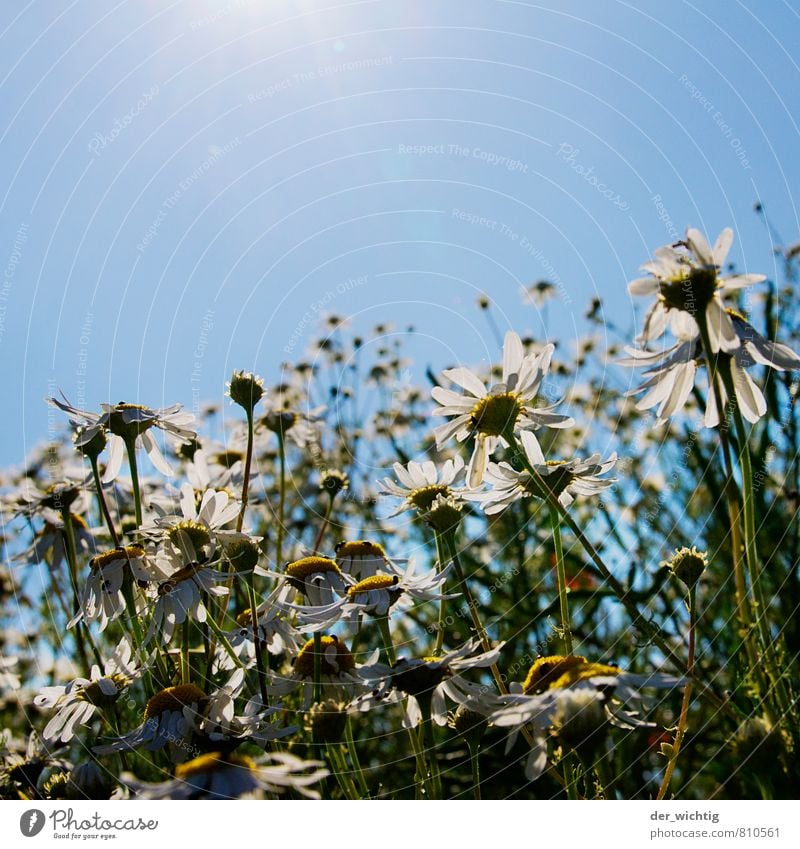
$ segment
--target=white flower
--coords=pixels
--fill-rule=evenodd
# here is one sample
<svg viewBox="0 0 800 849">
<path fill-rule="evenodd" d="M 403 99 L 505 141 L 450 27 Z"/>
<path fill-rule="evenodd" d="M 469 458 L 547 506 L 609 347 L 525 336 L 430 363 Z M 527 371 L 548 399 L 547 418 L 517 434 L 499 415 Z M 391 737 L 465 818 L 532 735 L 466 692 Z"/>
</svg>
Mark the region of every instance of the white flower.
<svg viewBox="0 0 800 849">
<path fill-rule="evenodd" d="M 136 444 L 141 444 L 154 467 L 163 474 L 171 476 L 173 471 L 161 452 L 156 441 L 149 431 L 154 427 L 161 430 L 173 441 L 184 443 L 196 438 L 196 432 L 186 427 L 194 422 L 194 417 L 191 413 L 181 412 L 182 407 L 178 404 L 162 409 L 152 409 L 141 405 L 122 402 L 115 405 L 101 404 L 102 414 L 94 413 L 76 408 L 67 401 L 62 402 L 55 398 L 48 398 L 49 403 L 71 415 L 70 423 L 76 431 L 76 446 L 86 445 L 99 433 L 105 433 L 108 441 L 109 455 L 102 481 L 107 483 L 116 479 L 121 467 L 126 439 L 131 439 Z"/>
<path fill-rule="evenodd" d="M 291 789 L 309 798 L 318 798 L 319 794 L 309 788 L 328 774 L 320 761 L 303 761 L 295 756 L 283 753 L 274 753 L 264 756 L 257 761 L 243 755 L 214 752 L 199 757 L 177 767 L 175 779 L 153 784 L 140 781 L 130 774 L 123 774 L 122 780 L 138 799 L 208 799 L 263 798 L 265 793 L 279 794 Z"/>
<path fill-rule="evenodd" d="M 653 259 L 640 267 L 653 276 L 633 280 L 627 287 L 631 295 L 657 295 L 657 300 L 648 311 L 638 342 L 645 343 L 662 335 L 668 325 L 678 338 L 697 334 L 696 315 L 705 312 L 712 352 L 733 352 L 740 344 L 730 317 L 725 311 L 722 298 L 730 292 L 752 285 L 765 279 L 763 275 L 745 274 L 720 277 L 719 273 L 724 264 L 733 240 L 733 232 L 729 227 L 722 231 L 712 249 L 698 229 L 688 228 L 683 242 L 657 249 Z"/>
<path fill-rule="evenodd" d="M 166 579 L 167 575 L 158 568 L 156 562 L 147 557 L 144 546 L 139 543 L 134 543 L 126 546 L 100 553 L 89 561 L 90 571 L 81 598 L 79 611 L 68 624 L 70 628 L 83 618 L 87 622 L 98 621 L 101 633 L 107 627 L 108 623 L 120 617 L 126 609 L 126 601 L 122 590 L 127 568 L 135 581 L 145 583 Z M 140 612 L 143 606 L 139 605 L 136 613 Z"/>
<path fill-rule="evenodd" d="M 92 666 L 90 679 L 76 678 L 65 686 L 43 687 L 33 702 L 40 709 L 58 708 L 57 712 L 50 720 L 41 735 L 45 742 L 60 741 L 66 743 L 73 739 L 77 726 L 85 726 L 94 715 L 97 709 L 111 706 L 123 691 L 141 672 L 133 657 L 130 643 L 124 637 L 110 659 L 105 663 L 103 674 L 98 666 Z"/>
<path fill-rule="evenodd" d="M 391 514 L 390 518 L 408 510 L 414 510 L 424 513 L 429 510 L 437 496 L 447 496 L 457 492 L 451 487 L 464 471 L 464 460 L 459 456 L 444 462 L 439 468 L 431 460 L 421 463 L 412 461 L 405 466 L 399 463 L 393 464 L 396 480 L 386 477 L 380 484 L 382 493 L 405 499 L 398 510 Z M 370 577 L 363 572 L 360 577 Z"/>
<path fill-rule="evenodd" d="M 489 693 L 487 687 L 473 683 L 462 677 L 461 673 L 474 669 L 490 667 L 497 662 L 504 642 L 488 652 L 481 652 L 480 640 L 472 639 L 457 649 L 449 652 L 439 658 L 401 659 L 392 667 L 377 663 L 362 673 L 370 684 L 371 693 L 355 700 L 351 706 L 358 711 L 367 711 L 381 704 L 397 702 L 407 697 L 403 723 L 404 727 L 414 728 L 424 719 L 420 701 L 430 704 L 431 719 L 440 726 L 445 726 L 448 720 L 446 697 L 457 704 L 480 710 Z"/>
<path fill-rule="evenodd" d="M 438 573 L 435 568 L 422 575 L 415 575 L 416 564 L 412 558 L 404 567 L 385 559 L 383 572 L 356 581 L 350 578 L 345 596 L 329 605 L 318 607 L 296 605 L 301 630 L 309 632 L 329 629 L 342 619 L 349 621 L 351 627 L 356 627 L 360 616 L 386 617 L 401 599 L 405 602 L 424 602 L 455 597 L 454 595 L 442 596 L 440 592 L 447 579 L 448 569 Z"/>
<path fill-rule="evenodd" d="M 20 687 L 20 680 L 14 670 L 18 663 L 18 656 L 6 657 L 0 656 L 0 692 L 18 690 Z"/>
<path fill-rule="evenodd" d="M 365 679 L 369 679 L 376 664 L 379 653 L 378 648 L 367 657 L 364 664 L 359 665 L 343 641 L 336 636 L 321 635 L 320 640 L 321 650 L 321 680 L 326 698 L 342 695 L 349 700 L 366 689 Z M 281 676 L 277 673 L 269 672 L 270 683 L 266 690 L 272 694 L 283 696 L 302 686 L 304 690 L 303 706 L 306 710 L 312 701 L 315 656 L 313 637 L 307 641 L 293 660 L 293 668 L 288 676 Z"/>
<path fill-rule="evenodd" d="M 288 620 L 289 596 L 295 592 L 289 583 L 284 583 L 275 590 L 257 607 L 258 633 L 259 648 L 274 655 L 289 654 L 296 654 L 299 648 L 296 630 Z M 227 633 L 226 636 L 235 655 L 249 668 L 256 663 L 256 645 L 254 639 L 251 610 L 247 609 L 236 617 L 239 627 Z M 216 650 L 214 670 L 229 670 L 234 668 L 234 661 L 223 647 L 218 645 Z"/>
<path fill-rule="evenodd" d="M 617 461 L 617 453 L 602 461 L 599 454 L 594 454 L 585 460 L 575 459 L 568 461 L 546 461 L 537 440 L 531 432 L 524 431 L 519 435 L 523 449 L 531 466 L 544 481 L 550 492 L 556 496 L 562 505 L 569 506 L 577 495 L 593 496 L 612 485 L 616 479 L 600 477 L 613 468 Z M 484 481 L 490 484 L 490 490 L 467 494 L 465 498 L 479 502 L 489 516 L 500 512 L 518 499 L 531 496 L 546 499 L 546 493 L 527 470 L 517 471 L 508 462 L 494 463 L 489 462 Z"/>
<path fill-rule="evenodd" d="M 203 601 L 203 593 L 218 597 L 228 594 L 228 588 L 218 585 L 229 577 L 228 573 L 219 572 L 198 562 L 193 562 L 171 574 L 169 578 L 158 585 L 157 596 L 153 609 L 151 620 L 144 638 L 144 644 L 149 643 L 157 633 L 161 642 L 166 645 L 171 640 L 175 627 L 186 621 L 187 616 L 199 623 L 205 622 L 208 614 Z"/>
<path fill-rule="evenodd" d="M 638 689 L 643 686 L 667 689 L 675 688 L 685 683 L 684 679 L 660 674 L 638 675 L 624 672 L 616 667 L 590 662 L 582 656 L 548 656 L 535 660 L 523 685 L 512 685 L 514 692 L 496 697 L 495 702 L 499 707 L 489 714 L 489 719 L 495 726 L 512 728 L 506 751 L 510 750 L 522 728 L 528 725 L 532 732 L 533 743 L 526 764 L 526 777 L 533 781 L 540 776 L 547 764 L 547 733 L 558 715 L 568 711 L 567 701 L 575 698 L 575 690 L 583 690 L 601 703 L 610 722 L 623 727 L 652 727 L 621 707 L 642 700 Z"/>
<path fill-rule="evenodd" d="M 705 360 L 697 335 L 690 335 L 664 351 L 654 352 L 626 347 L 629 356 L 619 361 L 620 366 L 645 367 L 643 374 L 647 379 L 642 385 L 626 393 L 628 396 L 646 393 L 636 404 L 637 409 L 646 410 L 658 405 L 656 425 L 662 424 L 673 414 L 683 408 L 694 387 L 698 364 Z M 761 390 L 746 370 L 758 365 L 768 366 L 778 371 L 800 369 L 800 357 L 786 345 L 769 341 L 734 310 L 726 310 L 740 345 L 730 356 L 731 374 L 738 404 L 744 418 L 753 423 L 759 420 L 767 410 L 766 401 Z M 715 427 L 720 423 L 714 387 L 709 386 L 703 423 L 705 427 Z M 721 393 L 722 408 L 727 404 L 727 394 L 723 387 Z"/>
<path fill-rule="evenodd" d="M 555 405 L 538 409 L 532 405 L 544 377 L 548 371 L 554 348 L 552 344 L 546 345 L 541 353 L 525 355 L 520 337 L 510 330 L 505 336 L 503 352 L 502 382 L 489 388 L 472 372 L 465 368 L 448 369 L 442 374 L 469 394 L 463 395 L 441 387 L 433 387 L 432 397 L 442 406 L 436 411 L 437 415 L 453 417 L 452 421 L 435 429 L 436 444 L 439 449 L 454 435 L 461 442 L 474 435 L 475 443 L 467 474 L 469 487 L 476 487 L 481 483 L 488 459 L 499 443 L 506 445 L 504 434 L 513 429 L 529 429 L 541 427 L 563 428 L 573 426 L 573 418 L 554 413 Z"/>
<path fill-rule="evenodd" d="M 284 574 L 274 573 L 268 573 L 282 578 L 304 596 L 309 606 L 320 607 L 332 604 L 336 597 L 344 595 L 347 589 L 347 583 L 344 576 L 335 562 L 329 558 L 313 555 L 289 563 Z"/>
</svg>

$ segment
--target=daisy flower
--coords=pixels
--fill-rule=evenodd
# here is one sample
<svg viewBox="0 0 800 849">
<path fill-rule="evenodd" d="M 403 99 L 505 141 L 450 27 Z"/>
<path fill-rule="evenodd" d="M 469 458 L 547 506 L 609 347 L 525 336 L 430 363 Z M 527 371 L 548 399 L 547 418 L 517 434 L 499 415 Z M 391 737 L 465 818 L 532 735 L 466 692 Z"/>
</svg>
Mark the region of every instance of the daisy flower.
<svg viewBox="0 0 800 849">
<path fill-rule="evenodd" d="M 537 408 L 532 405 L 542 381 L 549 369 L 554 346 L 547 344 L 541 353 L 525 355 L 520 337 L 510 330 L 505 337 L 503 351 L 502 382 L 488 388 L 474 373 L 463 367 L 443 371 L 444 376 L 468 392 L 464 395 L 442 387 L 433 387 L 432 396 L 440 405 L 436 415 L 452 417 L 452 421 L 435 429 L 434 434 L 439 450 L 454 435 L 459 442 L 474 436 L 475 444 L 467 472 L 468 485 L 475 488 L 482 482 L 488 458 L 499 444 L 507 445 L 503 435 L 513 429 L 530 429 L 545 426 L 555 428 L 571 427 L 574 423 L 573 418 L 553 412 L 555 406 Z"/>
<path fill-rule="evenodd" d="M 593 496 L 612 485 L 616 479 L 600 477 L 613 468 L 617 461 L 617 453 L 602 461 L 599 454 L 594 454 L 585 460 L 575 459 L 568 461 L 546 461 L 536 438 L 530 431 L 523 431 L 519 436 L 528 461 L 536 472 L 544 481 L 549 491 L 567 508 L 577 496 Z M 526 468 L 519 472 L 506 462 L 495 463 L 489 462 L 485 478 L 491 489 L 466 495 L 467 499 L 479 502 L 488 516 L 500 512 L 519 499 L 532 496 L 545 499 L 547 494 Z"/>
<path fill-rule="evenodd" d="M 289 788 L 309 798 L 319 798 L 319 794 L 309 788 L 329 774 L 320 761 L 303 761 L 295 756 L 283 753 L 273 753 L 262 757 L 257 761 L 242 755 L 213 752 L 194 759 L 177 767 L 174 779 L 159 783 L 148 783 L 140 781 L 130 774 L 123 774 L 122 780 L 137 799 L 201 799 L 264 798 L 265 793 L 282 794 Z"/>
<path fill-rule="evenodd" d="M 33 701 L 39 709 L 57 709 L 56 713 L 47 724 L 42 735 L 44 742 L 60 741 L 66 744 L 74 738 L 76 726 L 86 726 L 97 710 L 110 707 L 127 687 L 141 672 L 133 657 L 130 643 L 124 637 L 110 659 L 105 663 L 103 673 L 97 665 L 91 667 L 91 679 L 77 678 L 64 686 L 43 687 Z"/>
<path fill-rule="evenodd" d="M 285 573 L 277 575 L 303 595 L 309 605 L 315 607 L 326 606 L 332 604 L 336 597 L 344 595 L 347 589 L 347 583 L 344 576 L 337 565 L 332 559 L 320 556 L 311 555 L 292 562 L 287 565 Z"/>
<path fill-rule="evenodd" d="M 722 230 L 712 249 L 703 235 L 695 228 L 688 228 L 684 241 L 657 249 L 652 260 L 640 267 L 652 276 L 635 279 L 627 287 L 631 295 L 656 295 L 657 299 L 647 312 L 642 332 L 636 341 L 644 343 L 661 336 L 669 325 L 677 337 L 685 336 L 689 327 L 698 332 L 696 317 L 704 313 L 713 353 L 733 351 L 741 345 L 731 319 L 724 309 L 723 297 L 732 292 L 765 280 L 764 274 L 740 274 L 723 277 L 718 275 L 724 265 L 733 240 L 733 231 L 729 228 Z"/>
<path fill-rule="evenodd" d="M 289 597 L 294 591 L 290 584 L 284 583 L 275 590 L 257 607 L 258 635 L 259 649 L 276 656 L 283 654 L 295 654 L 299 648 L 297 637 L 298 633 L 288 620 Z M 235 616 L 239 627 L 225 634 L 235 655 L 250 669 L 256 662 L 256 649 L 253 632 L 251 608 L 249 608 Z M 218 644 L 214 664 L 215 671 L 234 669 L 234 662 L 227 650 Z"/>
<path fill-rule="evenodd" d="M 342 619 L 348 621 L 352 627 L 356 627 L 360 616 L 386 617 L 397 602 L 401 600 L 423 602 L 455 597 L 455 595 L 442 596 L 440 592 L 446 581 L 448 570 L 437 573 L 435 568 L 422 575 L 415 575 L 416 563 L 411 559 L 405 567 L 398 566 L 386 559 L 383 572 L 358 580 L 351 579 L 344 596 L 330 605 L 320 607 L 296 606 L 301 630 L 310 632 L 329 629 Z"/>
<path fill-rule="evenodd" d="M 461 456 L 446 461 L 442 466 L 438 468 L 431 460 L 421 463 L 412 461 L 405 465 L 398 463 L 392 464 L 396 479 L 386 478 L 380 483 L 380 494 L 395 496 L 403 499 L 403 503 L 389 518 L 396 516 L 405 511 L 414 510 L 423 513 L 427 512 L 437 496 L 448 496 L 457 493 L 453 486 L 463 472 L 465 464 Z"/>
<path fill-rule="evenodd" d="M 87 622 L 99 621 L 99 631 L 104 631 L 108 624 L 121 616 L 126 608 L 123 587 L 127 569 L 134 580 L 142 586 L 154 581 L 167 580 L 168 574 L 159 569 L 157 562 L 147 556 L 143 545 L 138 542 L 129 545 L 99 553 L 89 561 L 90 570 L 81 598 L 79 611 L 68 624 L 70 628 L 83 618 Z"/>
<path fill-rule="evenodd" d="M 228 588 L 218 585 L 227 580 L 230 575 L 205 566 L 199 562 L 192 562 L 169 575 L 168 579 L 158 584 L 157 595 L 150 622 L 143 642 L 147 644 L 158 634 L 163 645 L 170 642 L 176 626 L 184 623 L 188 617 L 199 623 L 205 622 L 208 614 L 203 601 L 203 593 L 217 597 L 228 595 Z"/>
<path fill-rule="evenodd" d="M 683 408 L 694 387 L 698 365 L 705 360 L 697 334 L 681 339 L 673 346 L 661 352 L 654 352 L 626 347 L 629 356 L 619 361 L 620 365 L 631 367 L 644 367 L 645 383 L 625 394 L 629 396 L 645 393 L 636 405 L 637 409 L 646 410 L 657 406 L 657 425 L 663 424 L 673 414 Z M 748 369 L 761 365 L 780 371 L 800 369 L 800 357 L 786 345 L 767 340 L 736 311 L 726 310 L 740 345 L 730 356 L 731 374 L 738 404 L 744 418 L 754 424 L 766 413 L 766 401 L 761 390 L 748 373 Z M 710 385 L 703 422 L 705 427 L 715 427 L 720 423 L 714 387 Z M 727 402 L 727 392 L 721 387 L 721 398 L 723 410 Z"/>
<path fill-rule="evenodd" d="M 462 677 L 462 672 L 490 667 L 497 662 L 504 642 L 488 652 L 480 652 L 481 646 L 479 639 L 472 639 L 459 648 L 439 657 L 427 657 L 419 659 L 401 659 L 392 667 L 376 663 L 365 676 L 369 681 L 372 692 L 353 701 L 352 708 L 361 711 L 367 711 L 381 704 L 396 702 L 407 697 L 403 722 L 404 727 L 415 728 L 424 718 L 420 702 L 429 707 L 431 719 L 438 725 L 445 726 L 448 722 L 446 698 L 450 699 L 458 705 L 476 706 L 486 699 L 488 692 L 487 687 L 473 683 Z"/>
<path fill-rule="evenodd" d="M 18 690 L 20 687 L 20 680 L 15 671 L 19 658 L 15 656 L 7 657 L 0 655 L 0 692 Z"/>
<path fill-rule="evenodd" d="M 322 635 L 320 639 L 322 652 L 321 661 L 321 681 L 327 695 L 331 691 L 350 700 L 366 688 L 365 680 L 371 679 L 379 654 L 379 648 L 371 653 L 360 667 L 344 642 L 334 635 L 330 636 Z M 304 644 L 292 662 L 292 670 L 288 676 L 281 677 L 276 673 L 269 673 L 271 682 L 267 689 L 271 694 L 283 696 L 300 687 L 304 690 L 303 708 L 307 709 L 312 702 L 315 654 L 313 637 Z"/>
<path fill-rule="evenodd" d="M 109 455 L 102 481 L 106 483 L 113 481 L 120 472 L 126 441 L 132 441 L 135 446 L 141 444 L 154 467 L 163 474 L 171 476 L 173 471 L 150 432 L 153 427 L 163 431 L 173 442 L 184 443 L 196 438 L 197 433 L 187 427 L 195 421 L 191 413 L 183 412 L 180 404 L 160 409 L 152 409 L 142 405 L 121 402 L 115 405 L 101 404 L 102 414 L 94 413 L 74 407 L 65 398 L 63 402 L 51 397 L 47 401 L 71 416 L 70 421 L 77 434 L 76 448 L 88 443 L 100 433 L 105 433 L 108 443 Z"/>
<path fill-rule="evenodd" d="M 495 698 L 495 702 L 502 706 L 489 714 L 489 719 L 495 726 L 513 728 L 508 741 L 507 752 L 512 748 L 519 732 L 526 726 L 530 726 L 533 741 L 525 770 L 526 777 L 531 780 L 538 778 L 547 765 L 547 732 L 559 721 L 563 723 L 565 717 L 581 712 L 585 720 L 591 708 L 586 705 L 593 700 L 602 706 L 606 719 L 614 724 L 625 728 L 644 727 L 653 728 L 652 724 L 643 722 L 623 708 L 641 701 L 639 688 L 644 686 L 670 690 L 685 683 L 684 679 L 661 674 L 639 675 L 624 672 L 617 667 L 588 661 L 584 656 L 543 656 L 533 663 L 524 682 L 511 687 L 512 692 Z"/>
</svg>

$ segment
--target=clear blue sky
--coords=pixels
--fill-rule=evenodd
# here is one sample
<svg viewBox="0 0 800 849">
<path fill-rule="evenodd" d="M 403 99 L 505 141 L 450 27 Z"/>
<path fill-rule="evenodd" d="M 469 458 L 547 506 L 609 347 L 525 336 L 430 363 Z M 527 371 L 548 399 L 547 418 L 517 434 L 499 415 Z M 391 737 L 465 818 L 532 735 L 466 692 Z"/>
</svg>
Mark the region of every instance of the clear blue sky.
<svg viewBox="0 0 800 849">
<path fill-rule="evenodd" d="M 798 148 L 800 7 L 796 2 L 659 2 L 479 0 L 314 0 L 145 0 L 4 1 L 0 38 L 0 335 L 5 399 L 0 464 L 18 463 L 47 433 L 48 413 L 41 399 L 55 386 L 92 409 L 104 400 L 165 404 L 218 398 L 233 367 L 252 367 L 275 380 L 281 360 L 301 357 L 318 312 L 351 314 L 360 329 L 385 321 L 418 328 L 409 348 L 420 366 L 478 361 L 496 348 L 473 304 L 479 291 L 489 292 L 507 325 L 543 336 L 543 317 L 519 297 L 520 286 L 545 277 L 562 284 L 561 298 L 550 304 L 547 331 L 567 346 L 580 330 L 585 301 L 599 292 L 617 323 L 632 326 L 635 312 L 624 286 L 652 250 L 692 223 L 714 236 L 726 224 L 738 232 L 732 257 L 738 264 L 773 275 L 770 240 L 751 209 L 759 198 L 791 242 L 800 230 L 792 189 L 800 183 Z"/>
</svg>

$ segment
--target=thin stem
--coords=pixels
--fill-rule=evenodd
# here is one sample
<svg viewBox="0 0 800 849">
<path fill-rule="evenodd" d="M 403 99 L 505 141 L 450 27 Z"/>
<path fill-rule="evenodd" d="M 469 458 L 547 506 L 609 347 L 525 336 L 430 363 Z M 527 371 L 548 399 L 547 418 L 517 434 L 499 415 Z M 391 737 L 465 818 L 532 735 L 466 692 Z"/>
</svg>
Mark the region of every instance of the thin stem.
<svg viewBox="0 0 800 849">
<path fill-rule="evenodd" d="M 237 532 L 241 532 L 248 503 L 250 478 L 253 452 L 254 434 L 254 426 L 252 409 L 245 408 L 248 434 L 243 480 L 240 511 L 237 520 L 236 528 Z"/>
<path fill-rule="evenodd" d="M 481 800 L 479 761 L 479 745 L 472 743 L 468 743 L 468 747 L 470 755 L 472 778 L 472 786 L 473 798 L 477 800 Z"/>
<path fill-rule="evenodd" d="M 365 799 L 369 798 L 369 790 L 355 743 L 353 735 L 350 717 L 348 715 L 345 726 L 345 740 L 350 759 L 354 769 L 357 783 L 361 793 L 361 797 Z"/>
<path fill-rule="evenodd" d="M 259 687 L 262 703 L 264 707 L 269 707 L 269 702 L 266 687 L 266 672 L 264 666 L 258 623 L 258 612 L 257 599 L 254 584 L 254 573 L 250 574 L 248 582 L 248 589 L 252 629 Z"/>
<path fill-rule="evenodd" d="M 322 524 L 316 537 L 313 550 L 319 552 L 324 536 L 330 522 L 335 498 L 335 494 L 329 493 L 329 501 L 323 520 Z"/>
<path fill-rule="evenodd" d="M 356 800 L 361 798 L 357 789 L 352 779 L 344 757 L 340 744 L 330 743 L 325 746 L 327 752 L 328 758 L 331 764 L 334 768 L 334 775 L 345 797 L 352 800 Z"/>
<path fill-rule="evenodd" d="M 219 643 L 229 656 L 237 668 L 245 668 L 244 664 L 236 654 L 226 636 L 218 624 L 214 620 L 212 616 L 207 616 L 207 622 L 214 633 Z"/>
<path fill-rule="evenodd" d="M 120 542 L 106 501 L 100 476 L 96 457 L 91 457 L 90 462 L 96 490 L 98 504 L 102 515 L 109 531 L 114 547 L 119 548 Z"/>
<path fill-rule="evenodd" d="M 321 635 L 318 631 L 313 634 L 314 663 L 313 678 L 313 696 L 316 703 L 322 702 L 322 646 Z"/>
<path fill-rule="evenodd" d="M 142 510 L 140 486 L 136 453 L 136 436 L 124 439 L 128 458 L 130 471 L 131 475 L 134 503 L 135 514 L 137 529 L 141 527 L 142 523 Z"/>
<path fill-rule="evenodd" d="M 696 627 L 697 623 L 696 589 L 693 585 L 689 590 L 688 603 L 690 617 L 688 641 L 687 682 L 684 691 L 680 715 L 670 756 L 657 796 L 657 800 L 662 800 L 668 791 L 670 783 L 676 764 L 687 726 L 688 713 L 693 687 L 692 677 L 694 666 Z"/>
<path fill-rule="evenodd" d="M 286 460 L 284 434 L 281 430 L 277 434 L 278 439 L 279 459 L 279 497 L 278 520 L 277 538 L 276 547 L 276 563 L 279 567 L 283 562 L 282 554 L 283 550 L 284 532 L 286 472 Z M 332 503 L 328 506 L 332 507 Z"/>
<path fill-rule="evenodd" d="M 559 516 L 556 510 L 551 507 L 550 513 L 556 560 L 561 621 L 561 627 L 566 655 L 573 655 L 573 647 L 565 566 Z"/>
<path fill-rule="evenodd" d="M 182 626 L 182 635 L 180 660 L 181 672 L 181 683 L 186 685 L 191 683 L 191 675 L 189 659 L 190 623 L 188 615 Z"/>
<path fill-rule="evenodd" d="M 446 589 L 443 585 L 442 590 L 442 598 L 440 599 L 438 616 L 436 637 L 434 651 L 434 656 L 438 656 L 442 653 L 446 616 L 446 609 L 447 599 L 444 597 L 446 593 Z M 435 530 L 434 535 L 436 547 L 438 564 L 440 572 L 445 568 L 445 556 L 443 550 L 443 544 L 439 532 Z"/>
<path fill-rule="evenodd" d="M 77 556 L 73 522 L 69 507 L 61 508 L 64 542 L 74 610 L 78 610 L 80 596 L 77 581 Z M 102 666 L 99 654 L 87 625 L 80 621 L 76 626 L 75 635 L 75 642 L 82 665 L 87 675 L 91 667 L 80 634 L 82 625 L 89 640 L 97 663 Z"/>
<path fill-rule="evenodd" d="M 431 791 L 431 798 L 438 799 L 442 799 L 442 792 L 441 777 L 436 756 L 436 747 L 434 733 L 434 724 L 431 718 L 430 705 L 425 706 L 421 704 L 423 711 L 423 719 L 420 727 L 423 739 L 423 751 L 428 767 L 430 777 Z"/>
<path fill-rule="evenodd" d="M 377 620 L 383 644 L 385 654 L 390 666 L 396 665 L 396 654 L 390 630 L 388 616 L 377 617 Z"/>
</svg>

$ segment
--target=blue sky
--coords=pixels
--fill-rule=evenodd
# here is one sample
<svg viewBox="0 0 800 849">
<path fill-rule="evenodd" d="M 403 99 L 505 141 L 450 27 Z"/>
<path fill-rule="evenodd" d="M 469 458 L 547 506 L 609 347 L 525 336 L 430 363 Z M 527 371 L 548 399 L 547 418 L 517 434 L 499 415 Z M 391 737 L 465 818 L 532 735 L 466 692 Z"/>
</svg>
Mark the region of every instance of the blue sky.
<svg viewBox="0 0 800 849">
<path fill-rule="evenodd" d="M 503 324 L 569 345 L 581 331 L 585 302 L 598 293 L 618 326 L 633 326 L 636 313 L 624 287 L 651 251 L 694 224 L 713 236 L 728 224 L 738 233 L 731 259 L 749 269 L 775 275 L 770 238 L 751 208 L 760 199 L 788 241 L 798 240 L 798 214 L 790 188 L 799 184 L 798 133 L 800 7 L 785 2 L 524 2 L 517 0 L 362 1 L 238 0 L 5 2 L 0 34 L 0 263 L 0 351 L 5 368 L 6 410 L 0 464 L 16 464 L 49 433 L 43 397 L 57 387 L 86 407 L 123 399 L 157 406 L 219 399 L 233 367 L 254 368 L 273 381 L 283 360 L 301 358 L 317 316 L 330 311 L 350 316 L 359 330 L 383 321 L 417 330 L 408 347 L 420 369 L 495 356 L 495 343 L 473 304 L 481 291 L 491 295 Z M 520 287 L 543 277 L 559 284 L 560 296 L 544 314 L 521 302 Z"/>
</svg>

